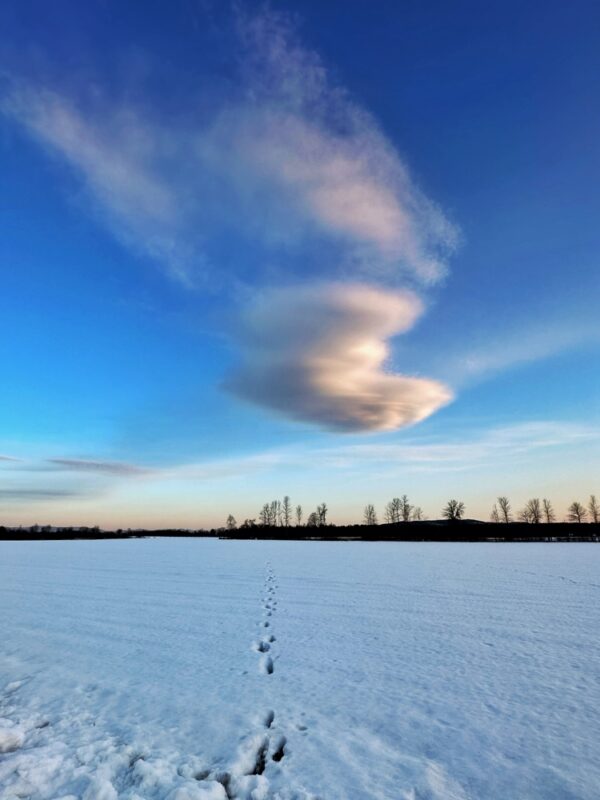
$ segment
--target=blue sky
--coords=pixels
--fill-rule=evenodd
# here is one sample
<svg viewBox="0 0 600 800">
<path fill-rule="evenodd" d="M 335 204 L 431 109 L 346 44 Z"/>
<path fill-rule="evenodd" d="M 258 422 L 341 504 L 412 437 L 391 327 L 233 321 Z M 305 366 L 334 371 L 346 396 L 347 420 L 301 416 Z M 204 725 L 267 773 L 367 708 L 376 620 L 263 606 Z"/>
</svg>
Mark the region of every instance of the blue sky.
<svg viewBox="0 0 600 800">
<path fill-rule="evenodd" d="M 43 522 L 113 526 L 214 525 L 232 511 L 239 520 L 255 516 L 263 502 L 288 493 L 308 510 L 325 499 L 336 521 L 358 520 L 366 502 L 382 508 L 389 498 L 407 492 L 433 519 L 449 495 L 465 499 L 468 515 L 486 518 L 496 495 L 510 493 L 516 507 L 530 496 L 551 496 L 560 515 L 571 500 L 600 492 L 593 478 L 600 474 L 599 175 L 600 159 L 600 12 L 594 3 L 523 4 L 314 2 L 234 5 L 190 1 L 169 3 L 6 3 L 0 12 L 1 312 L 0 513 L 7 524 Z"/>
</svg>

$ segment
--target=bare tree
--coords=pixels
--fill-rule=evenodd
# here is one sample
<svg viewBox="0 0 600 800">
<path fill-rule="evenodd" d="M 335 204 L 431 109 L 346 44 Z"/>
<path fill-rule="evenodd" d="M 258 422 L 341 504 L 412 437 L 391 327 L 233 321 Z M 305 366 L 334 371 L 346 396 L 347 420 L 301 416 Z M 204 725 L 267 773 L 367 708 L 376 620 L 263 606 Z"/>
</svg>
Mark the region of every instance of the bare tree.
<svg viewBox="0 0 600 800">
<path fill-rule="evenodd" d="M 296 526 L 301 526 L 302 522 L 303 514 L 302 506 L 301 505 L 297 505 L 295 510 L 296 522 Z"/>
<path fill-rule="evenodd" d="M 310 512 L 312 513 L 308 516 L 307 523 L 307 527 L 314 527 L 318 526 L 319 522 L 318 514 L 315 512 Z"/>
<path fill-rule="evenodd" d="M 392 524 L 397 522 L 396 514 L 395 511 L 393 501 L 389 501 L 386 505 L 384 512 L 384 519 L 386 523 L 390 523 Z"/>
<path fill-rule="evenodd" d="M 589 500 L 588 507 L 589 512 L 592 522 L 596 524 L 600 522 L 600 506 L 595 496 L 596 495 L 591 495 Z"/>
<path fill-rule="evenodd" d="M 368 504 L 364 509 L 363 518 L 364 524 L 368 526 L 377 525 L 377 517 L 375 509 L 372 504 Z"/>
<path fill-rule="evenodd" d="M 328 510 L 327 506 L 324 502 L 317 507 L 317 511 L 318 523 L 320 526 L 324 526 L 328 523 L 326 519 Z"/>
<path fill-rule="evenodd" d="M 400 511 L 401 517 L 403 522 L 408 522 L 410 519 L 412 507 L 409 502 L 406 493 L 400 499 Z"/>
<path fill-rule="evenodd" d="M 281 526 L 281 502 L 278 500 L 273 500 L 271 504 L 271 524 L 274 526 Z"/>
<path fill-rule="evenodd" d="M 422 508 L 418 506 L 414 506 L 412 512 L 412 517 L 411 517 L 413 521 L 420 521 L 424 520 L 424 514 Z"/>
<path fill-rule="evenodd" d="M 230 513 L 227 518 L 226 525 L 226 529 L 230 531 L 235 530 L 237 527 L 237 523 L 234 516 Z"/>
<path fill-rule="evenodd" d="M 283 499 L 282 508 L 282 517 L 284 527 L 289 527 L 291 523 L 292 513 L 290 497 L 286 495 Z"/>
<path fill-rule="evenodd" d="M 539 498 L 533 498 L 528 501 L 528 505 L 532 522 L 535 524 L 539 524 L 542 519 L 542 513 L 541 504 Z"/>
<path fill-rule="evenodd" d="M 498 498 L 498 504 L 500 511 L 500 515 L 502 522 L 507 523 L 512 522 L 511 507 L 508 497 L 502 496 Z"/>
<path fill-rule="evenodd" d="M 550 523 L 555 522 L 556 519 L 553 507 L 551 501 L 548 499 L 544 498 L 542 502 L 543 502 L 543 512 L 546 523 Z"/>
<path fill-rule="evenodd" d="M 574 522 L 581 523 L 585 520 L 587 516 L 587 512 L 584 506 L 578 501 L 574 501 L 569 507 L 568 511 L 567 518 L 570 522 Z"/>
<path fill-rule="evenodd" d="M 387 504 L 385 513 L 386 521 L 392 523 L 396 523 L 400 522 L 401 516 L 401 498 L 395 497 Z"/>
<path fill-rule="evenodd" d="M 259 522 L 261 526 L 265 527 L 269 527 L 271 524 L 271 507 L 269 503 L 265 503 L 259 513 Z"/>
<path fill-rule="evenodd" d="M 453 499 L 448 501 L 442 512 L 443 517 L 451 521 L 458 521 L 462 519 L 465 509 L 464 503 Z"/>
<path fill-rule="evenodd" d="M 527 501 L 524 509 L 520 512 L 519 516 L 520 520 L 524 522 L 536 524 L 541 522 L 542 514 L 540 502 L 538 498 L 534 498 Z"/>
<path fill-rule="evenodd" d="M 500 521 L 500 515 L 496 504 L 495 503 L 490 514 L 490 520 L 494 523 L 499 523 Z"/>
</svg>

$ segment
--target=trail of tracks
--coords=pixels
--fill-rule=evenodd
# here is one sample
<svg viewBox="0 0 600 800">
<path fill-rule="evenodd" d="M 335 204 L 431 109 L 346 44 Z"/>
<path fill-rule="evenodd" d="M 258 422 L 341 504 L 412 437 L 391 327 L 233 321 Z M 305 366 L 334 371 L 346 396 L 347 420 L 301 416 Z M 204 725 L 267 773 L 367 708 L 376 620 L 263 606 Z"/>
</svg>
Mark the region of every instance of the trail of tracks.
<svg viewBox="0 0 600 800">
<path fill-rule="evenodd" d="M 279 720 L 274 709 L 268 708 L 257 714 L 256 728 L 248 732 L 243 738 L 234 761 L 225 770 L 218 768 L 202 771 L 194 777 L 209 790 L 209 784 L 222 786 L 222 797 L 228 800 L 266 800 L 275 796 L 271 791 L 268 773 L 283 769 L 287 755 L 287 739 L 280 729 Z M 251 644 L 258 657 L 257 670 L 270 681 L 274 675 L 278 657 L 276 636 L 274 630 L 278 604 L 277 592 L 278 586 L 277 579 L 271 565 L 267 562 L 265 579 L 261 599 L 261 615 L 257 622 L 258 634 Z M 218 794 L 210 789 L 212 793 L 205 796 L 218 799 Z"/>
<path fill-rule="evenodd" d="M 279 607 L 277 575 L 267 561 L 265 577 L 260 586 L 259 605 L 249 646 L 256 656 L 256 674 L 248 683 L 262 700 L 249 719 L 248 727 L 233 742 L 228 754 L 211 761 L 200 755 L 169 761 L 153 749 L 124 741 L 113 734 L 90 734 L 96 727 L 95 713 L 82 714 L 80 709 L 66 712 L 52 721 L 32 718 L 26 726 L 13 722 L 13 697 L 22 691 L 27 679 L 9 683 L 0 694 L 0 760 L 9 759 L 0 772 L 0 781 L 10 779 L 11 797 L 31 798 L 42 795 L 36 793 L 36 783 L 40 783 L 35 764 L 57 736 L 62 736 L 65 729 L 71 741 L 86 732 L 83 739 L 88 745 L 87 760 L 89 783 L 83 790 L 82 800 L 115 800 L 122 798 L 160 797 L 164 800 L 307 800 L 310 796 L 286 775 L 290 753 L 285 720 L 273 700 L 277 695 L 280 650 L 277 633 Z M 61 749 L 53 764 L 66 776 L 61 784 L 57 775 L 57 785 L 67 784 L 69 779 L 82 765 L 70 762 Z M 85 696 L 92 696 L 97 687 L 90 685 L 83 690 Z M 27 754 L 19 762 L 11 758 L 19 751 Z M 296 731 L 305 732 L 305 726 L 295 725 Z"/>
</svg>

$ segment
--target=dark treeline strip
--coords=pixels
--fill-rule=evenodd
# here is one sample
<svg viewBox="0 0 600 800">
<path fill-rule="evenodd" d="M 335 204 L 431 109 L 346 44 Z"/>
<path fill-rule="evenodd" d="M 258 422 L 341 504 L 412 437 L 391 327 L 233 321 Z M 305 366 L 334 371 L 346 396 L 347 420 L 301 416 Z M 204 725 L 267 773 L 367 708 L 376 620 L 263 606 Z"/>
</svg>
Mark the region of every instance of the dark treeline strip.
<svg viewBox="0 0 600 800">
<path fill-rule="evenodd" d="M 275 527 L 242 528 L 219 532 L 220 538 L 231 539 L 306 540 L 344 541 L 351 540 L 365 541 L 464 542 L 524 542 L 569 541 L 600 542 L 600 524 L 581 525 L 569 522 L 558 522 L 535 526 L 527 523 L 515 522 L 500 526 L 496 524 L 474 520 L 451 521 L 439 520 L 435 521 L 414 521 L 375 525 L 328 525 L 315 528 Z"/>
<path fill-rule="evenodd" d="M 325 525 L 317 527 L 286 527 L 257 525 L 245 528 L 200 530 L 178 529 L 105 531 L 98 528 L 61 528 L 33 526 L 29 528 L 13 528 L 0 526 L 0 540 L 10 541 L 97 540 L 160 537 L 217 538 L 235 540 L 291 540 L 356 541 L 489 542 L 545 542 L 549 541 L 580 542 L 600 541 L 600 523 L 583 525 L 570 522 L 554 522 L 541 525 L 534 525 L 522 522 L 513 522 L 503 525 L 472 520 L 451 521 L 440 520 L 436 521 L 414 521 L 375 525 Z"/>
</svg>

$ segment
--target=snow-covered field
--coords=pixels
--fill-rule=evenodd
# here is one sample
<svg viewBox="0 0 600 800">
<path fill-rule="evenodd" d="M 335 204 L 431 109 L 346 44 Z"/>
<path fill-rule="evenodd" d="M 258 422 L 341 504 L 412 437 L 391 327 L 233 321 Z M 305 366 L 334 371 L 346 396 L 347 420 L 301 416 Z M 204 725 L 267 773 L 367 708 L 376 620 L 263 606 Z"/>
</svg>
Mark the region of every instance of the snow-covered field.
<svg viewBox="0 0 600 800">
<path fill-rule="evenodd" d="M 48 543 L 0 543 L 0 794 L 2 798 L 113 800 L 207 800 L 279 798 L 457 800 L 567 800 L 600 798 L 600 547 L 596 545 L 419 544 L 230 542 L 178 539 Z"/>
</svg>

